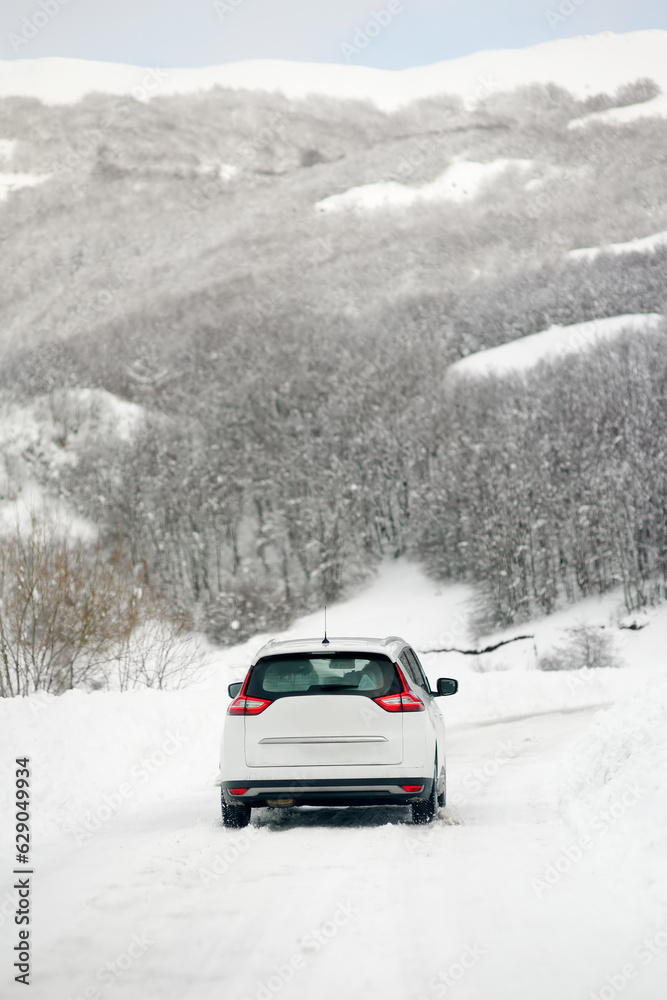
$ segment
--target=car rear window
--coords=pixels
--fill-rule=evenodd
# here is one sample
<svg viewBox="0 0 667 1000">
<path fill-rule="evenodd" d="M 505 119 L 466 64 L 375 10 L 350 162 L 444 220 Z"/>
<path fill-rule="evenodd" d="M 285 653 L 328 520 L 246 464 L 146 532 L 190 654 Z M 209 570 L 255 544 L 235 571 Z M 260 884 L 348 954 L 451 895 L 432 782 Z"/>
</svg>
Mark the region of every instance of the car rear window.
<svg viewBox="0 0 667 1000">
<path fill-rule="evenodd" d="M 388 657 L 346 652 L 323 654 L 279 654 L 264 657 L 252 668 L 246 690 L 248 696 L 273 700 L 286 696 L 329 694 L 333 695 L 346 694 L 363 695 L 373 698 L 401 691 L 401 687 L 395 666 Z"/>
</svg>

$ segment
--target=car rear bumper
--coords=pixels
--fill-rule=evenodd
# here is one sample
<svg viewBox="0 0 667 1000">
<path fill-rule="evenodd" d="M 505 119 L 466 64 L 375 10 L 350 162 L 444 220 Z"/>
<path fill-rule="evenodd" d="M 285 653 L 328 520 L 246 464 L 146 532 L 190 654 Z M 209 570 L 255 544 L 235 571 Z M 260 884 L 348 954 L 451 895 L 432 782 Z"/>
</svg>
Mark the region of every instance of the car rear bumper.
<svg viewBox="0 0 667 1000">
<path fill-rule="evenodd" d="M 434 779 L 402 777 L 385 779 L 370 778 L 344 779 L 257 780 L 222 781 L 222 793 L 226 802 L 254 806 L 276 805 L 281 806 L 303 805 L 327 806 L 408 805 L 430 798 Z M 422 785 L 420 793 L 406 792 L 402 785 Z M 241 787 L 247 789 L 243 795 L 233 794 L 228 789 Z"/>
</svg>

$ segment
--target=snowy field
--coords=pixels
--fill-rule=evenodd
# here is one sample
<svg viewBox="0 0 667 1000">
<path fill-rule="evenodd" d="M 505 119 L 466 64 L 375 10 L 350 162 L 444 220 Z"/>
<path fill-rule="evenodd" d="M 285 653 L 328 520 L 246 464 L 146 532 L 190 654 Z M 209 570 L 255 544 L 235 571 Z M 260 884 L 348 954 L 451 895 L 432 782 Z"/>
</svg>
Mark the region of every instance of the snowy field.
<svg viewBox="0 0 667 1000">
<path fill-rule="evenodd" d="M 245 1000 L 434 997 L 560 1000 L 601 996 L 623 977 L 623 995 L 632 1000 L 658 1000 L 667 972 L 667 780 L 667 699 L 663 652 L 667 644 L 667 608 L 650 611 L 636 631 L 618 628 L 624 616 L 617 595 L 591 600 L 518 630 L 535 636 L 479 658 L 427 650 L 473 645 L 465 627 L 469 590 L 431 583 L 414 564 L 389 562 L 368 589 L 329 610 L 329 634 L 404 634 L 421 652 L 431 680 L 446 674 L 460 679 L 461 694 L 442 703 L 448 727 L 448 805 L 429 829 L 410 826 L 408 810 L 381 808 L 257 811 L 248 830 L 236 832 L 221 828 L 216 782 L 218 747 L 230 680 L 241 678 L 263 635 L 232 649 L 211 652 L 197 679 L 181 691 L 42 695 L 0 702 L 4 758 L 31 757 L 34 813 L 34 998 L 224 998 Z M 585 622 L 611 631 L 622 667 L 595 670 L 542 672 L 535 662 L 557 644 L 565 629 Z M 8 874 L 0 894 L 3 946 L 12 947 L 14 901 Z M 319 635 L 323 616 L 313 614 L 290 628 L 288 635 Z M 2 785 L 2 815 L 11 813 L 11 787 Z M 2 856 L 11 856 L 11 844 L 5 839 Z"/>
</svg>

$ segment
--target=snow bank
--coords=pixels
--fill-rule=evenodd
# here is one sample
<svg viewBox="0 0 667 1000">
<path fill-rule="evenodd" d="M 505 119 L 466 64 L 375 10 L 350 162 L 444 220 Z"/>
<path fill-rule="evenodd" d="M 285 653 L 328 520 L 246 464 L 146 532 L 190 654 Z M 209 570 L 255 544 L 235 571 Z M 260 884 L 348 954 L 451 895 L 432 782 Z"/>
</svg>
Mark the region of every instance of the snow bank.
<svg viewBox="0 0 667 1000">
<path fill-rule="evenodd" d="M 413 187 L 396 182 L 387 182 L 360 186 L 322 200 L 315 204 L 316 211 L 330 213 L 348 210 L 357 211 L 370 211 L 380 209 L 404 209 L 419 203 L 446 201 L 462 202 L 474 199 L 495 180 L 512 169 L 521 172 L 532 170 L 535 165 L 533 160 L 499 159 L 491 162 L 457 161 L 432 182 L 419 187 Z"/>
<path fill-rule="evenodd" d="M 570 749 L 564 770 L 562 805 L 565 816 L 580 839 L 586 836 L 593 864 L 616 874 L 617 889 L 627 895 L 629 904 L 645 917 L 650 916 L 656 923 L 664 919 L 667 906 L 667 856 L 663 847 L 667 842 L 667 679 L 663 665 L 660 671 L 641 669 L 635 672 L 634 691 L 610 710 L 598 716 L 592 728 Z M 644 889 L 644 898 L 637 898 L 637 886 Z M 664 650 L 664 631 L 660 637 Z"/>
<path fill-rule="evenodd" d="M 217 748 L 214 735 L 221 727 L 227 698 L 203 697 L 199 690 L 175 692 L 144 691 L 86 693 L 74 690 L 57 697 L 39 693 L 30 697 L 0 701 L 0 718 L 4 744 L 15 756 L 29 755 L 33 763 L 34 832 L 37 843 L 61 834 L 74 836 L 77 828 L 104 820 L 108 809 L 112 814 L 137 804 L 154 801 L 215 780 L 217 772 Z M 2 801 L 2 815 L 9 815 L 9 802 Z"/>
<path fill-rule="evenodd" d="M 486 51 L 429 66 L 396 71 L 379 70 L 363 66 L 301 63 L 273 60 L 256 60 L 220 66 L 184 69 L 142 68 L 134 66 L 61 58 L 22 59 L 0 62 L 0 96 L 32 96 L 50 104 L 73 103 L 94 92 L 133 96 L 144 101 L 154 96 L 205 91 L 217 86 L 279 93 L 296 100 L 315 93 L 341 99 L 365 99 L 388 111 L 419 99 L 447 93 L 474 100 L 474 94 L 512 90 L 531 83 L 554 83 L 581 98 L 601 92 L 610 93 L 639 78 L 650 77 L 667 92 L 667 31 L 655 29 L 621 34 L 607 32 L 597 35 L 559 39 L 523 49 Z"/>
<path fill-rule="evenodd" d="M 627 331 L 641 333 L 655 330 L 663 323 L 663 315 L 653 314 L 631 314 L 595 320 L 563 327 L 555 325 L 544 331 L 515 340 L 497 347 L 474 353 L 454 363 L 448 370 L 447 381 L 459 377 L 475 377 L 508 373 L 524 372 L 545 360 L 555 360 L 596 346 L 602 343 L 613 340 Z"/>
<path fill-rule="evenodd" d="M 595 247 L 580 248 L 569 251 L 567 255 L 570 259 L 593 261 L 601 254 L 621 255 L 631 253 L 650 253 L 663 247 L 667 246 L 667 230 L 644 238 L 636 238 L 626 242 L 608 244 Z"/>
<path fill-rule="evenodd" d="M 11 192 L 27 187 L 33 187 L 45 182 L 52 175 L 48 174 L 41 175 L 21 173 L 0 173 L 0 201 L 5 200 Z"/>
<path fill-rule="evenodd" d="M 569 750 L 562 769 L 561 806 L 563 814 L 578 838 L 588 837 L 590 862 L 602 870 L 614 871 L 617 889 L 626 895 L 628 904 L 641 918 L 664 923 L 667 904 L 667 857 L 663 848 L 667 840 L 667 676 L 664 651 L 667 646 L 667 606 L 645 609 L 640 615 L 622 616 L 618 620 L 626 627 L 622 633 L 622 655 L 632 670 L 622 672 L 629 683 L 614 707 L 597 716 L 593 725 Z M 643 887 L 644 899 L 637 896 L 637 887 Z M 610 595 L 601 602 L 611 608 Z M 599 613 L 588 620 L 600 621 Z M 640 626 L 631 631 L 629 625 Z"/>
</svg>

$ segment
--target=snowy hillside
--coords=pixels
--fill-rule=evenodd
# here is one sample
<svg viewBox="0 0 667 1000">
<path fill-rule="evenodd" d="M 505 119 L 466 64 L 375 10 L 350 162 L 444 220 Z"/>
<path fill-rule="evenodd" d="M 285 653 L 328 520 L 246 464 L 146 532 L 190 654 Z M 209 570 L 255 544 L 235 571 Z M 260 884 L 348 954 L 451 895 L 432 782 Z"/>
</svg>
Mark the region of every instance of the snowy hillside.
<svg viewBox="0 0 667 1000">
<path fill-rule="evenodd" d="M 0 62 L 0 95 L 33 96 L 51 104 L 76 102 L 89 93 L 133 94 L 140 99 L 208 90 L 215 86 L 281 93 L 293 100 L 314 94 L 342 99 L 368 100 L 388 112 L 411 101 L 447 93 L 473 99 L 481 93 L 512 89 L 534 83 L 554 83 L 581 98 L 600 92 L 608 93 L 641 77 L 651 77 L 662 89 L 667 90 L 667 32 L 658 29 L 617 35 L 611 32 L 571 39 L 560 39 L 520 50 L 487 51 L 430 66 L 392 72 L 354 66 L 258 61 L 193 69 L 147 68 L 55 58 Z"/>
<path fill-rule="evenodd" d="M 226 642 L 265 627 L 279 628 L 306 609 L 350 591 L 389 553 L 409 554 L 442 576 L 477 580 L 495 626 L 548 610 L 567 592 L 573 600 L 626 579 L 628 606 L 639 607 L 654 596 L 667 555 L 660 502 L 645 504 L 655 481 L 666 481 L 652 442 L 666 419 L 660 400 L 665 357 L 662 327 L 666 299 L 664 165 L 667 120 L 658 117 L 572 130 L 568 124 L 604 109 L 649 105 L 665 82 L 665 31 L 558 40 L 520 52 L 493 52 L 395 74 L 342 65 L 256 64 L 181 71 L 22 60 L 1 66 L 0 92 L 44 95 L 47 104 L 0 98 L 0 168 L 7 183 L 0 205 L 0 390 L 23 433 L 0 431 L 8 459 L 0 469 L 4 524 L 16 522 L 17 506 L 66 511 L 99 528 L 108 552 L 121 533 L 134 565 L 175 606 L 196 614 L 209 635 Z M 138 433 L 110 433 L 106 421 L 64 435 L 59 416 L 50 425 L 49 394 L 66 389 L 160 417 Z M 466 371 L 530 371 L 539 359 L 560 357 L 548 385 L 502 386 L 468 378 L 465 393 L 442 390 Z M 575 532 L 568 517 L 575 479 L 585 497 Z M 577 477 L 563 475 L 562 463 L 576 441 Z M 563 412 L 563 393 L 580 401 Z M 336 99 L 354 92 L 371 103 Z M 19 189 L 16 178 L 41 181 Z"/>
</svg>

